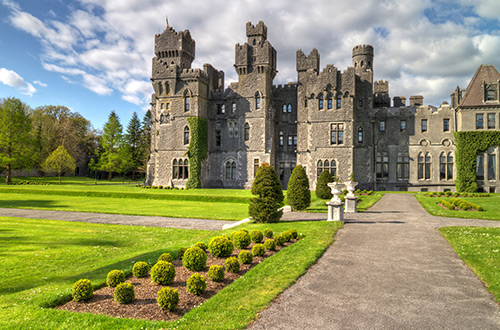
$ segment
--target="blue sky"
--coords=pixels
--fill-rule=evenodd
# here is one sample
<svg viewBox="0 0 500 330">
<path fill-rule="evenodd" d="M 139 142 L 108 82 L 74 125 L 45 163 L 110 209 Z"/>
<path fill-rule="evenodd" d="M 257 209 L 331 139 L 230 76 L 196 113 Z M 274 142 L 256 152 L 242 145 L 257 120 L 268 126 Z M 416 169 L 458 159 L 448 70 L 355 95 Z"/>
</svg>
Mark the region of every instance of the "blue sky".
<svg viewBox="0 0 500 330">
<path fill-rule="evenodd" d="M 177 30 L 189 29 L 196 42 L 196 57 L 193 67 L 201 67 L 205 62 L 225 71 L 226 84 L 237 79 L 233 67 L 235 43 L 245 43 L 245 22 L 263 20 L 268 27 L 268 38 L 278 52 L 278 75 L 274 81 L 278 84 L 296 80 L 295 53 L 301 47 L 307 54 L 314 46 L 321 53 L 321 68 L 332 63 L 342 70 L 351 65 L 351 49 L 358 44 L 371 44 L 375 47 L 374 80 L 389 80 L 391 96 L 424 95 L 424 103 L 437 106 L 447 99 L 456 85 L 465 87 L 480 64 L 493 64 L 500 70 L 500 0 L 469 0 L 447 1 L 415 0 L 368 0 L 356 2 L 341 0 L 275 1 L 255 0 L 214 1 L 206 0 L 79 0 L 75 1 L 53 0 L 24 1 L 0 0 L 0 97 L 16 96 L 32 107 L 51 104 L 67 106 L 90 120 L 95 128 L 102 128 L 111 110 L 116 110 L 125 126 L 135 110 L 142 119 L 149 104 L 152 91 L 150 80 L 154 35 L 165 28 L 165 15 L 169 16 L 169 23 Z"/>
</svg>

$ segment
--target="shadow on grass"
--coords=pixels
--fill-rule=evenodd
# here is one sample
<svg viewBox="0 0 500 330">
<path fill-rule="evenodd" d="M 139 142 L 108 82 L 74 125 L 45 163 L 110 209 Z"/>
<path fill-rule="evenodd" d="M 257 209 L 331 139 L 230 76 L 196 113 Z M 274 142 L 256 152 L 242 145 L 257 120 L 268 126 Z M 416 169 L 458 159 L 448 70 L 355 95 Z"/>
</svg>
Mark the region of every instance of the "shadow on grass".
<svg viewBox="0 0 500 330">
<path fill-rule="evenodd" d="M 59 208 L 65 208 L 69 206 L 60 204 L 55 201 L 51 200 L 0 200 L 0 208 L 51 208 L 56 206 Z"/>
</svg>

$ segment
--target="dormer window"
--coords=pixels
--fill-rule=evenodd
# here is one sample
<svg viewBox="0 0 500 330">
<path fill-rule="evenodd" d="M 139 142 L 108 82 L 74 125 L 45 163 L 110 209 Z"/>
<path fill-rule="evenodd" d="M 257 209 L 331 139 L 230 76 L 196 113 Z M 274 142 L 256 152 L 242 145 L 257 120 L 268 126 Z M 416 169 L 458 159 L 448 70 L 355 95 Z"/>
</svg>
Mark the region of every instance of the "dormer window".
<svg viewBox="0 0 500 330">
<path fill-rule="evenodd" d="M 487 101 L 495 101 L 496 99 L 496 94 L 495 90 L 488 90 L 487 93 Z"/>
</svg>

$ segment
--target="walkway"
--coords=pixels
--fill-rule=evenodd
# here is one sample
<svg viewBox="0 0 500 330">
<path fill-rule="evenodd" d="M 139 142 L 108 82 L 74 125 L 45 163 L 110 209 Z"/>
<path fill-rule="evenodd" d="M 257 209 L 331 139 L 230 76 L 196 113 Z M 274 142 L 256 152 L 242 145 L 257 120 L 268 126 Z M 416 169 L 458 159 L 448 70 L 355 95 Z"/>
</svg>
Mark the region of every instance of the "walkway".
<svg viewBox="0 0 500 330">
<path fill-rule="evenodd" d="M 458 257 L 436 228 L 445 225 L 462 225 L 466 224 L 500 226 L 500 221 L 490 221 L 441 218 L 428 215 L 412 195 L 404 194 L 386 194 L 370 211 L 360 214 L 348 215 L 345 226 L 337 234 L 335 244 L 331 245 L 320 259 L 293 285 L 278 297 L 250 328 L 255 329 L 482 329 L 500 329 L 500 307 L 486 290 L 484 285 Z"/>
</svg>

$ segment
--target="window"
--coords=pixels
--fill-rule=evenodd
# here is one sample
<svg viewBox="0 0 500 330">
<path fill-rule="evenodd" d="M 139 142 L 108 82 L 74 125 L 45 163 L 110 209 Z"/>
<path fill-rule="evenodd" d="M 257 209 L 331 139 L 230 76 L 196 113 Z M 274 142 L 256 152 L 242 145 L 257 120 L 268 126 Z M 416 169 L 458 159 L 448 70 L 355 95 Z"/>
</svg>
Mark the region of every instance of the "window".
<svg viewBox="0 0 500 330">
<path fill-rule="evenodd" d="M 358 143 L 363 143 L 363 129 L 364 128 L 360 127 L 358 129 Z"/>
<path fill-rule="evenodd" d="M 231 112 L 233 115 L 236 111 L 236 104 L 234 101 L 232 104 Z"/>
<path fill-rule="evenodd" d="M 284 181 L 285 179 L 285 164 L 284 162 L 280 162 L 279 165 L 278 173 L 279 175 L 280 181 Z"/>
<path fill-rule="evenodd" d="M 446 153 L 442 152 L 440 156 L 440 180 L 452 180 L 453 178 L 453 156 L 451 152 L 446 155 Z"/>
<path fill-rule="evenodd" d="M 286 113 L 287 111 L 287 105 L 285 104 L 283 104 L 283 108 L 282 109 L 283 113 Z"/>
<path fill-rule="evenodd" d="M 337 177 L 336 176 L 336 162 L 335 160 L 331 160 L 330 165 L 330 173 L 333 178 Z"/>
<path fill-rule="evenodd" d="M 389 162 L 388 155 L 385 151 L 382 155 L 382 179 L 388 179 L 389 175 Z"/>
<path fill-rule="evenodd" d="M 225 112 L 225 105 L 223 104 L 218 104 L 217 107 L 217 114 L 224 114 Z"/>
<path fill-rule="evenodd" d="M 324 109 L 324 101 L 323 94 L 320 94 L 318 98 L 319 98 L 318 109 L 320 110 Z"/>
<path fill-rule="evenodd" d="M 189 169 L 189 164 L 188 159 L 185 159 L 184 162 L 183 179 L 188 179 Z"/>
<path fill-rule="evenodd" d="M 336 173 L 336 161 L 334 160 L 330 160 L 332 161 L 327 160 L 323 161 L 324 160 L 319 160 L 317 163 L 317 177 L 319 177 L 323 171 L 329 171 L 332 177 L 335 177 Z M 294 165 L 292 168 L 292 170 L 294 166 L 295 167 Z"/>
<path fill-rule="evenodd" d="M 426 153 L 425 158 L 425 169 L 424 167 L 425 173 L 424 177 L 427 181 L 427 179 L 430 179 L 431 175 L 431 157 L 429 153 Z"/>
<path fill-rule="evenodd" d="M 304 107 L 306 107 L 307 109 L 308 104 L 308 100 L 306 97 L 304 100 Z"/>
<path fill-rule="evenodd" d="M 244 128 L 244 140 L 247 141 L 249 140 L 250 136 L 250 127 L 248 123 L 245 123 Z"/>
<path fill-rule="evenodd" d="M 292 111 L 292 105 L 290 104 L 288 104 L 288 113 L 291 113 Z"/>
<path fill-rule="evenodd" d="M 332 94 L 328 94 L 327 99 L 327 109 L 332 109 L 333 107 L 333 96 Z"/>
<path fill-rule="evenodd" d="M 324 169 L 323 165 L 323 161 L 321 160 L 320 159 L 317 163 L 317 175 L 318 179 L 319 177 L 323 171 Z"/>
<path fill-rule="evenodd" d="M 168 112 L 170 109 L 170 103 L 166 103 L 166 108 Z"/>
<path fill-rule="evenodd" d="M 444 120 L 443 118 L 443 130 L 444 132 L 448 132 L 450 130 L 449 125 L 449 119 L 445 118 Z"/>
<path fill-rule="evenodd" d="M 409 158 L 408 154 L 398 153 L 397 158 L 397 178 L 401 180 L 408 179 L 409 177 Z"/>
<path fill-rule="evenodd" d="M 427 132 L 427 119 L 422 119 L 421 122 L 421 131 L 423 132 Z"/>
<path fill-rule="evenodd" d="M 294 136 L 290 135 L 288 137 L 288 146 L 292 146 L 293 144 L 293 137 Z"/>
<path fill-rule="evenodd" d="M 215 142 L 216 146 L 221 146 L 221 141 L 222 137 L 221 130 L 216 130 L 215 135 Z"/>
<path fill-rule="evenodd" d="M 173 163 L 172 178 L 175 179 L 177 179 L 179 171 L 179 169 L 177 159 L 175 159 L 174 158 Z"/>
<path fill-rule="evenodd" d="M 488 90 L 487 93 L 487 101 L 494 101 L 496 98 L 496 94 L 494 90 Z"/>
<path fill-rule="evenodd" d="M 381 120 L 383 121 L 379 121 L 379 131 L 381 132 L 385 132 L 386 127 L 385 122 L 385 120 Z"/>
<path fill-rule="evenodd" d="M 233 137 L 233 133 L 234 123 L 232 121 L 228 121 L 228 127 L 229 137 Z"/>
<path fill-rule="evenodd" d="M 163 103 L 162 102 L 160 108 L 163 110 L 165 108 L 165 104 Z"/>
<path fill-rule="evenodd" d="M 225 171 L 226 171 L 225 175 L 225 179 L 228 180 L 235 180 L 236 178 L 236 162 L 233 160 L 228 160 L 225 165 Z"/>
<path fill-rule="evenodd" d="M 484 155 L 482 154 L 476 156 L 476 168 L 477 180 L 484 180 Z"/>
<path fill-rule="evenodd" d="M 257 92 L 256 94 L 255 105 L 256 109 L 260 109 L 261 106 L 260 101 L 261 103 L 261 98 L 259 94 Z"/>
<path fill-rule="evenodd" d="M 189 162 L 187 159 L 181 160 L 183 159 L 174 159 L 172 163 L 172 179 L 188 179 L 189 171 Z"/>
<path fill-rule="evenodd" d="M 184 145 L 188 145 L 189 143 L 189 127 L 187 126 L 185 126 L 184 131 Z"/>
<path fill-rule="evenodd" d="M 418 178 L 419 180 L 426 179 L 426 180 L 430 179 L 431 175 L 431 157 L 429 153 L 424 154 L 420 153 L 418 156 Z"/>
<path fill-rule="evenodd" d="M 255 177 L 260 165 L 260 160 L 258 159 L 254 159 L 254 179 Z"/>
<path fill-rule="evenodd" d="M 282 147 L 284 146 L 284 135 L 283 131 L 280 131 L 279 134 L 279 146 Z"/>
<path fill-rule="evenodd" d="M 342 104 L 342 95 L 340 94 L 338 94 L 336 100 L 336 108 L 339 109 L 341 108 Z"/>
<path fill-rule="evenodd" d="M 496 155 L 494 154 L 488 154 L 488 180 L 496 180 Z"/>
<path fill-rule="evenodd" d="M 331 124 L 331 144 L 333 145 L 337 144 L 338 145 L 343 144 L 343 132 L 344 134 L 343 124 Z"/>
<path fill-rule="evenodd" d="M 406 129 L 406 120 L 400 120 L 400 129 L 401 131 L 405 131 Z"/>
<path fill-rule="evenodd" d="M 256 39 L 253 39 L 253 44 L 255 47 L 256 43 Z"/>
<path fill-rule="evenodd" d="M 488 129 L 494 129 L 496 125 L 495 124 L 495 113 L 488 113 Z"/>
<path fill-rule="evenodd" d="M 483 129 L 483 114 L 476 114 L 476 129 Z"/>
<path fill-rule="evenodd" d="M 382 179 L 382 154 L 379 152 L 377 152 L 376 157 L 376 178 L 378 179 Z"/>
<path fill-rule="evenodd" d="M 359 100 L 359 104 L 358 102 L 360 108 L 363 107 L 363 101 L 361 100 Z"/>
<path fill-rule="evenodd" d="M 190 110 L 190 96 L 188 92 L 186 92 L 184 98 L 184 111 L 187 112 Z"/>
<path fill-rule="evenodd" d="M 293 135 L 293 146 L 295 146 L 296 148 L 297 144 L 297 135 Z"/>
</svg>

